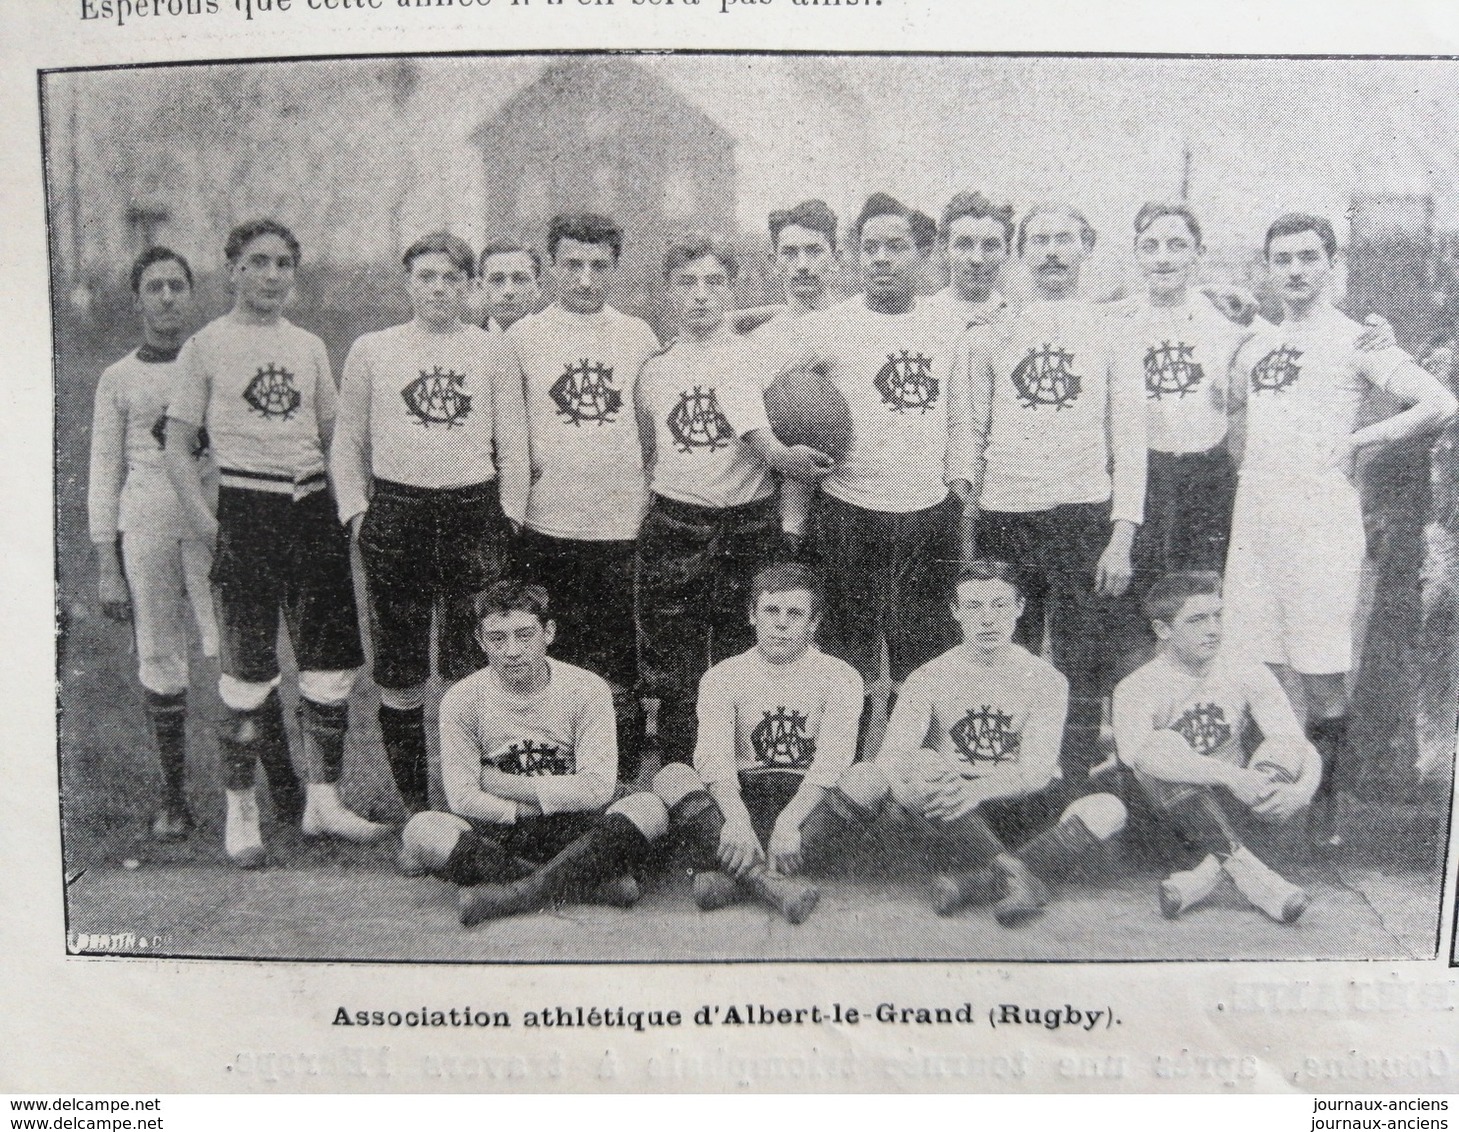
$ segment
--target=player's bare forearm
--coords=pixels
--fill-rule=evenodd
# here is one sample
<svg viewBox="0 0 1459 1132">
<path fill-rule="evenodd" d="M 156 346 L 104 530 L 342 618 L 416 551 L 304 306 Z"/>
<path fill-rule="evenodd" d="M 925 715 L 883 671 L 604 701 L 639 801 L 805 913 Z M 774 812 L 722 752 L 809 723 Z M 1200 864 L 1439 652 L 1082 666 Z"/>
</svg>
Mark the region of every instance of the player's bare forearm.
<svg viewBox="0 0 1459 1132">
<path fill-rule="evenodd" d="M 1416 364 L 1406 364 L 1390 379 L 1389 390 L 1409 407 L 1394 416 L 1357 430 L 1348 438 L 1353 448 L 1358 449 L 1374 446 L 1386 446 L 1439 427 L 1453 418 L 1456 411 L 1456 399 L 1437 379 Z"/>
</svg>

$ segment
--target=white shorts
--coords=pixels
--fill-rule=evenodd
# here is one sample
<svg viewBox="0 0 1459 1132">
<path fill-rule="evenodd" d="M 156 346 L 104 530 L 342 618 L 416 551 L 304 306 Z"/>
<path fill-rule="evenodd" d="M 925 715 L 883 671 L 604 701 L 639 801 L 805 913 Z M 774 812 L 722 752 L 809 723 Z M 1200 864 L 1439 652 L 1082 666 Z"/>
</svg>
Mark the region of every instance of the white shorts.
<svg viewBox="0 0 1459 1132">
<path fill-rule="evenodd" d="M 123 568 L 131 595 L 134 628 L 139 658 L 139 680 L 145 689 L 164 695 L 185 691 L 189 684 L 189 620 L 194 621 L 204 655 L 217 656 L 219 640 L 209 577 L 213 552 L 206 543 L 142 531 L 126 531 L 122 537 Z"/>
<path fill-rule="evenodd" d="M 1244 473 L 1238 488 L 1224 584 L 1226 646 L 1239 656 L 1287 666 L 1304 675 L 1344 674 L 1352 669 L 1354 630 L 1366 544 L 1358 492 L 1346 478 L 1338 474 L 1282 480 L 1275 472 Z"/>
</svg>

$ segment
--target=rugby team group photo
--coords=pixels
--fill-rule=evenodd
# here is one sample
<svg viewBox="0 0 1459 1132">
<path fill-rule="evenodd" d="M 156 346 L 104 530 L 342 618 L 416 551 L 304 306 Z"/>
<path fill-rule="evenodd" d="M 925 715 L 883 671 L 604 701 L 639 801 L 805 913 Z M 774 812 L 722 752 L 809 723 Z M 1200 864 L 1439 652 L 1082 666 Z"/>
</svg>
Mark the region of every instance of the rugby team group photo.
<svg viewBox="0 0 1459 1132">
<path fill-rule="evenodd" d="M 311 249 L 291 211 L 234 216 L 214 230 L 206 265 L 150 230 L 134 247 L 109 330 L 133 340 L 97 374 L 84 439 L 88 606 L 113 625 L 108 707 L 144 741 L 111 760 L 151 802 L 125 819 L 126 873 L 165 876 L 172 847 L 201 847 L 258 902 L 295 867 L 295 842 L 342 846 L 330 878 L 386 871 L 421 911 L 417 932 L 467 932 L 492 957 L 491 935 L 517 919 L 587 908 L 647 959 L 665 910 L 743 926 L 745 913 L 810 928 L 827 892 L 852 931 L 862 909 L 897 893 L 899 916 L 970 927 L 965 958 L 985 957 L 991 933 L 1038 935 L 1069 892 L 1080 900 L 1062 930 L 1093 939 L 1144 919 L 1197 933 L 1300 932 L 1376 839 L 1360 800 L 1378 752 L 1361 748 L 1352 705 L 1386 600 L 1365 486 L 1388 452 L 1419 451 L 1430 477 L 1423 580 L 1411 581 L 1429 701 L 1407 778 L 1447 791 L 1456 753 L 1456 384 L 1452 342 L 1399 344 L 1405 327 L 1343 306 L 1348 217 L 1248 202 L 1249 277 L 1211 270 L 1199 204 L 1131 183 L 1124 227 L 1096 230 L 1088 203 L 1057 188 L 1017 201 L 974 176 L 912 194 L 901 179 L 828 204 L 818 186 L 784 183 L 751 248 L 738 232 L 665 228 L 648 237 L 599 184 L 562 199 L 539 228 L 401 230 L 395 259 L 375 276 L 405 317 L 356 329 L 339 359 L 307 316 Z M 1119 246 L 1139 283 L 1114 294 L 1088 286 L 1090 257 Z M 385 794 L 354 785 L 367 761 L 389 769 Z M 637 293 L 622 278 L 630 253 L 653 267 Z M 1123 893 L 1118 919 L 1100 913 L 1102 891 Z M 1225 942 L 1208 938 L 1189 954 L 1220 959 Z M 202 270 L 226 284 L 204 301 Z"/>
</svg>

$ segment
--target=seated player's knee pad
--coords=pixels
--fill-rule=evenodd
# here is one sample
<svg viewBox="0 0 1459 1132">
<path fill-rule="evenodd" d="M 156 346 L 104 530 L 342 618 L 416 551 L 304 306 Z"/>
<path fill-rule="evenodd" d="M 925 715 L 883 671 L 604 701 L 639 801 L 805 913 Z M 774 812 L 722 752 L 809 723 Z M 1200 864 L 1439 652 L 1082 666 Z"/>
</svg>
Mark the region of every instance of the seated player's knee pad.
<svg viewBox="0 0 1459 1132">
<path fill-rule="evenodd" d="M 628 818 L 650 842 L 663 836 L 667 829 L 668 821 L 668 811 L 663 800 L 655 793 L 639 792 L 623 798 L 612 804 L 606 812 L 610 814 L 620 814 Z"/>
<path fill-rule="evenodd" d="M 249 682 L 240 680 L 225 673 L 220 676 L 219 685 L 220 699 L 231 712 L 248 712 L 255 711 L 263 705 L 272 691 L 278 686 L 279 680 L 277 676 L 267 682 Z"/>
<path fill-rule="evenodd" d="M 382 705 L 396 711 L 412 711 L 424 705 L 427 686 L 424 682 L 416 686 L 400 689 L 380 688 L 380 697 Z"/>
<path fill-rule="evenodd" d="M 299 689 L 302 697 L 320 704 L 329 706 L 343 704 L 349 700 L 359 669 L 333 671 L 311 670 L 301 671 L 299 675 Z"/>
<path fill-rule="evenodd" d="M 1124 828 L 1127 814 L 1124 804 L 1112 794 L 1098 793 L 1077 799 L 1064 809 L 1060 821 L 1077 817 L 1095 838 L 1102 841 L 1107 840 Z"/>
<path fill-rule="evenodd" d="M 653 792 L 670 809 L 691 793 L 705 789 L 704 784 L 699 775 L 690 767 L 681 763 L 670 763 L 662 768 L 654 778 Z"/>
<path fill-rule="evenodd" d="M 434 811 L 415 814 L 406 824 L 401 834 L 403 846 L 409 851 L 418 855 L 427 868 L 436 869 L 443 867 L 460 837 L 471 830 L 470 824 L 456 815 Z"/>
<path fill-rule="evenodd" d="M 865 810 L 876 810 L 889 793 L 889 784 L 886 776 L 876 763 L 863 762 L 851 765 L 838 779 L 837 787 L 852 803 Z"/>
</svg>

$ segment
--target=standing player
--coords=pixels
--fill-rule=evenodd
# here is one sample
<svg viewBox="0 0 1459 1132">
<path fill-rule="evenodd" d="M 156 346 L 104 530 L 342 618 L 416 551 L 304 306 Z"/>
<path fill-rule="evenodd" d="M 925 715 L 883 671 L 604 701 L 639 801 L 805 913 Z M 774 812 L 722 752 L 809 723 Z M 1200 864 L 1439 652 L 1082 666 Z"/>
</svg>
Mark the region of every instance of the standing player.
<svg viewBox="0 0 1459 1132">
<path fill-rule="evenodd" d="M 969 904 L 992 903 L 999 923 L 1009 927 L 1038 914 L 1049 900 L 1048 884 L 1124 828 L 1124 805 L 1111 794 L 1091 794 L 1066 802 L 1069 792 L 1058 785 L 1060 744 L 1069 685 L 1058 671 L 1011 640 L 1025 606 L 1016 576 L 1006 563 L 979 560 L 963 569 L 953 590 L 952 617 L 962 632 L 962 643 L 917 669 L 904 682 L 873 769 L 879 775 L 880 791 L 873 793 L 872 813 L 891 795 L 882 820 L 911 826 L 939 866 L 949 869 L 933 885 L 937 912 L 945 916 Z"/>
<path fill-rule="evenodd" d="M 544 589 L 507 580 L 495 584 L 476 599 L 477 640 L 489 659 L 489 665 L 448 690 L 441 704 L 441 766 L 449 812 L 418 813 L 405 827 L 400 865 L 409 876 L 429 872 L 459 886 L 459 914 L 463 926 L 560 903 L 590 899 L 606 885 L 600 899 L 626 905 L 637 900 L 637 885 L 630 875 L 642 865 L 650 843 L 663 834 L 667 818 L 663 804 L 651 793 L 634 794 L 611 803 L 618 771 L 611 692 L 600 676 L 547 656 L 555 631 Z"/>
<path fill-rule="evenodd" d="M 555 217 L 548 230 L 547 253 L 556 300 L 542 312 L 511 327 L 506 338 L 520 364 L 531 430 L 532 482 L 523 533 L 518 545 L 519 572 L 553 594 L 559 658 L 605 677 L 614 690 L 621 772 L 628 782 L 637 774 L 641 732 L 633 600 L 635 548 L 644 505 L 643 455 L 634 403 L 635 379 L 644 362 L 660 348 L 648 324 L 606 305 L 606 296 L 622 252 L 622 230 L 613 220 L 590 213 Z"/>
<path fill-rule="evenodd" d="M 431 622 L 436 614 L 439 676 L 450 684 L 478 668 L 480 656 L 474 642 L 473 596 L 500 575 L 508 524 L 519 525 L 525 513 L 530 476 L 529 440 L 519 378 L 500 340 L 461 319 L 475 263 L 470 247 L 453 235 L 435 232 L 414 243 L 402 257 L 413 321 L 357 338 L 345 363 L 331 463 L 340 519 L 358 539 L 371 611 L 375 679 L 381 690 L 379 721 L 392 774 L 408 811 L 415 813 L 429 806 L 424 699 L 431 672 Z"/>
<path fill-rule="evenodd" d="M 917 299 L 916 279 L 935 242 L 935 226 L 891 196 L 876 192 L 866 202 L 855 224 L 855 237 L 865 288 L 864 297 L 795 320 L 796 337 L 790 349 L 776 351 L 777 360 L 822 365 L 850 407 L 854 435 L 848 455 L 822 482 L 813 525 L 812 547 L 826 574 L 828 651 L 854 665 L 868 686 L 881 679 L 884 638 L 894 685 L 952 642 L 941 602 L 955 561 L 959 499 L 969 491 L 971 449 L 962 408 L 965 398 L 947 386 L 954 339 L 952 328 Z M 862 738 L 873 707 L 868 695 L 863 710 Z"/>
<path fill-rule="evenodd" d="M 962 192 L 955 195 L 944 209 L 938 234 L 948 262 L 950 278 L 949 285 L 928 298 L 927 305 L 945 315 L 958 333 L 972 326 L 1001 321 L 1009 315 L 1008 301 L 997 289 L 1013 242 L 1014 228 L 1012 204 L 996 206 L 979 192 Z"/>
<path fill-rule="evenodd" d="M 300 256 L 299 242 L 287 228 L 272 219 L 241 224 L 229 234 L 224 250 L 235 295 L 233 308 L 189 338 L 178 357 L 168 393 L 165 463 L 194 538 L 217 543 L 213 579 L 222 632 L 222 673 L 219 688 L 227 713 L 219 723 L 227 802 L 225 849 L 240 867 L 259 867 L 265 859 L 254 787 L 255 765 L 261 761 L 274 789 L 276 815 L 287 821 L 297 817 L 297 798 L 278 688 L 277 633 L 282 611 L 298 663 L 302 721 L 310 778 L 301 823 L 305 834 L 373 842 L 389 830 L 347 811 L 339 796 L 351 688 L 363 660 L 346 530 L 336 521 L 324 465 L 338 397 L 323 342 L 282 317 Z M 208 430 L 221 478 L 215 517 L 192 450 L 201 427 Z"/>
<path fill-rule="evenodd" d="M 663 269 L 680 336 L 669 348 L 645 362 L 635 387 L 640 435 L 651 492 L 637 547 L 635 591 L 640 663 L 646 692 L 660 699 L 658 734 L 664 761 L 688 762 L 695 747 L 694 689 L 702 673 L 715 662 L 745 650 L 754 638 L 745 617 L 751 578 L 778 550 L 780 518 L 768 459 L 786 474 L 809 480 L 822 473 L 827 457 L 808 448 L 781 446 L 769 428 L 763 400 L 771 365 L 761 351 L 729 328 L 725 318 L 738 265 L 732 251 L 697 236 L 669 246 Z"/>
<path fill-rule="evenodd" d="M 831 279 L 840 264 L 837 243 L 838 217 L 823 201 L 814 199 L 802 202 L 789 210 L 772 212 L 768 219 L 773 261 L 785 289 L 787 305 L 751 334 L 754 340 L 774 354 L 784 351 L 797 333 L 796 319 L 803 315 L 826 309 L 840 300 L 831 286 Z M 807 534 L 816 482 L 789 478 L 782 480 L 782 525 L 789 544 L 798 551 Z M 742 318 L 751 312 L 738 312 Z"/>
<path fill-rule="evenodd" d="M 494 240 L 487 243 L 480 254 L 478 273 L 486 304 L 486 317 L 482 325 L 490 334 L 503 333 L 519 320 L 532 313 L 541 297 L 541 260 L 536 251 L 508 240 Z"/>
<path fill-rule="evenodd" d="M 1028 608 L 1021 637 L 1037 653 L 1047 609 L 1054 663 L 1070 682 L 1069 716 L 1064 731 L 1064 773 L 1078 781 L 1097 760 L 1103 696 L 1113 688 L 1126 643 L 1115 603 L 1131 582 L 1133 536 L 1142 519 L 1145 491 L 1145 410 L 1138 375 L 1117 364 L 1108 342 L 1106 312 L 1079 298 L 1080 269 L 1095 244 L 1095 233 L 1081 213 L 1066 205 L 1039 205 L 1025 215 L 1017 230 L 1017 250 L 1033 278 L 1034 299 L 1007 323 L 969 330 L 954 368 L 966 374 L 978 457 L 972 463 L 979 554 L 1011 563 L 1023 574 Z"/>
<path fill-rule="evenodd" d="M 1233 392 L 1245 404 L 1246 435 L 1226 578 L 1231 639 L 1236 652 L 1299 674 L 1308 714 L 1308 734 L 1323 759 L 1323 777 L 1314 808 L 1315 840 L 1336 846 L 1335 805 L 1347 743 L 1346 675 L 1352 666 L 1352 637 L 1365 544 L 1358 494 L 1353 482 L 1355 457 L 1363 450 L 1390 444 L 1442 424 L 1455 414 L 1455 397 L 1397 347 L 1361 352 L 1353 343 L 1362 328 L 1333 306 L 1330 287 L 1337 242 L 1331 223 L 1320 217 L 1292 213 L 1276 219 L 1265 234 L 1264 253 L 1269 276 L 1285 310 L 1281 326 L 1261 328 L 1236 354 Z M 1355 429 L 1369 387 L 1385 390 L 1408 408 L 1387 419 Z"/>
<path fill-rule="evenodd" d="M 212 552 L 210 544 L 192 537 L 163 464 L 165 406 L 173 365 L 184 338 L 193 290 L 191 267 L 182 256 L 164 247 L 148 247 L 131 267 L 131 288 L 143 328 L 143 345 L 104 371 L 95 394 L 88 493 L 90 533 L 97 550 L 101 607 L 107 618 L 133 622 L 146 712 L 157 747 L 163 774 L 162 804 L 151 820 L 151 835 L 162 842 L 184 838 L 194 825 L 186 804 L 185 731 L 189 677 L 189 620 L 195 621 L 204 656 L 217 656 L 218 633 L 208 581 Z M 201 434 L 188 448 L 199 466 L 206 497 L 216 491 L 216 471 Z"/>
<path fill-rule="evenodd" d="M 786 880 L 784 875 L 800 871 L 804 860 L 835 851 L 834 844 L 803 842 L 808 823 L 833 787 L 854 795 L 866 777 L 864 767 L 852 768 L 862 691 L 861 679 L 852 667 L 817 650 L 812 643 L 821 615 L 821 592 L 809 569 L 797 563 L 761 569 L 752 582 L 750 616 L 758 640 L 752 649 L 714 665 L 700 680 L 694 768 L 671 763 L 658 774 L 653 789 L 669 808 L 670 824 L 693 872 L 695 901 L 707 911 L 751 894 L 771 904 L 793 923 L 800 923 L 814 907 L 818 894 L 813 887 Z"/>
<path fill-rule="evenodd" d="M 1322 772 L 1317 753 L 1307 741 L 1275 676 L 1255 658 L 1247 659 L 1222 648 L 1222 604 L 1219 576 L 1213 573 L 1171 573 L 1155 583 L 1143 604 L 1160 644 L 1157 656 L 1119 684 L 1114 697 L 1114 730 L 1120 758 L 1133 769 L 1161 817 L 1171 824 L 1195 857 L 1195 866 L 1172 874 L 1160 885 L 1162 914 L 1173 919 L 1205 899 L 1226 875 L 1252 904 L 1276 921 L 1290 924 L 1304 912 L 1309 900 L 1303 891 L 1274 872 L 1249 849 L 1240 830 L 1253 824 L 1275 826 L 1289 822 L 1309 804 Z M 1261 729 L 1262 745 L 1248 757 L 1241 740 L 1252 721 Z"/>
</svg>

